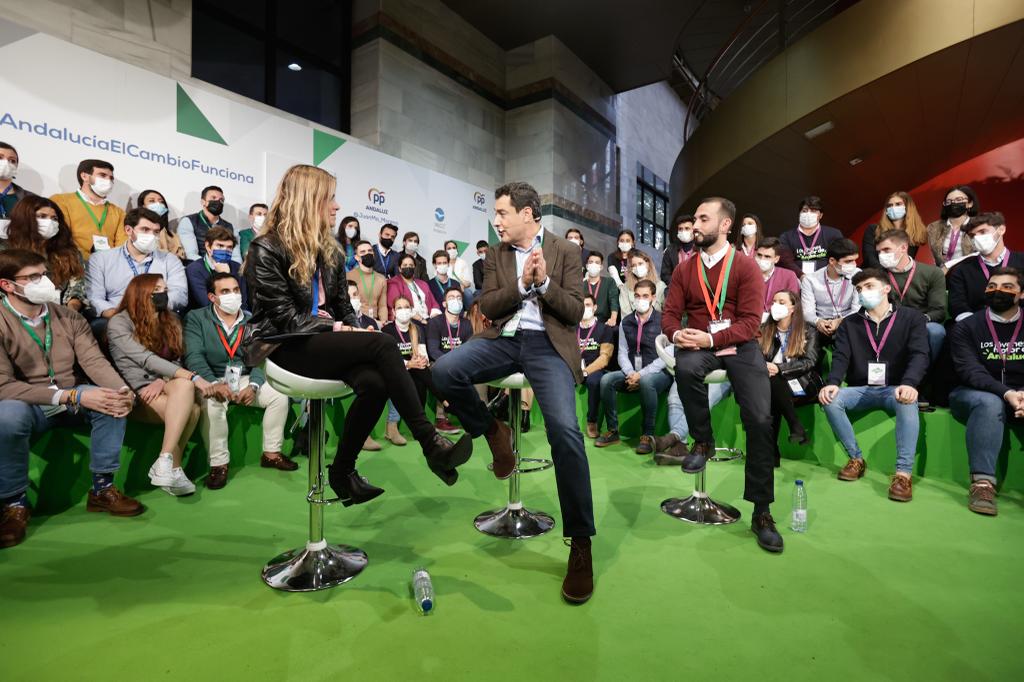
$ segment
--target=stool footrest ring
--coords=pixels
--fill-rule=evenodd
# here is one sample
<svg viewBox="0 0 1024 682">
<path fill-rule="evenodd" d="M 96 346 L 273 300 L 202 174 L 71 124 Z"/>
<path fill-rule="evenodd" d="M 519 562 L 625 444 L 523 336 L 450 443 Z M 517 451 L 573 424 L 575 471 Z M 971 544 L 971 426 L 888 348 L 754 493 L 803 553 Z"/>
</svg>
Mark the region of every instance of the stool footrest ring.
<svg viewBox="0 0 1024 682">
<path fill-rule="evenodd" d="M 524 474 L 537 472 L 546 470 L 553 467 L 553 461 L 549 459 L 521 457 L 519 460 L 519 465 L 513 470 L 513 474 Z M 493 472 L 493 463 L 488 463 L 487 469 Z M 524 463 L 534 464 L 537 466 L 530 466 L 526 467 L 520 466 Z"/>
</svg>

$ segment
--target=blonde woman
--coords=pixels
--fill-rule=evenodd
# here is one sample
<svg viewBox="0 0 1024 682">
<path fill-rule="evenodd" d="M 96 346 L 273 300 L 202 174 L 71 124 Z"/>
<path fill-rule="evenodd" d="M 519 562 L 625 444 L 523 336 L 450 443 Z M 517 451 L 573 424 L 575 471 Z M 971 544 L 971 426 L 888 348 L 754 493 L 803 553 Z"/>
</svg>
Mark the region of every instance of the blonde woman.
<svg viewBox="0 0 1024 682">
<path fill-rule="evenodd" d="M 913 260 L 920 246 L 928 243 L 927 228 L 919 213 L 911 196 L 907 192 L 899 191 L 891 194 L 887 199 L 879 223 L 870 225 L 866 228 L 863 236 L 861 253 L 863 260 L 863 268 L 881 268 L 875 241 L 878 235 L 894 229 L 905 230 L 910 240 L 908 253 Z"/>
<path fill-rule="evenodd" d="M 468 460 L 473 446 L 467 436 L 455 444 L 443 437 L 426 418 L 415 386 L 393 337 L 360 328 L 348 296 L 344 266 L 344 254 L 332 231 L 339 206 L 335 200 L 336 181 L 332 175 L 312 165 L 295 165 L 286 172 L 279 185 L 262 232 L 250 245 L 245 270 L 252 305 L 251 332 L 244 345 L 247 364 L 255 367 L 269 358 L 288 371 L 315 379 L 342 380 L 351 387 L 356 396 L 348 412 L 335 459 L 329 469 L 329 484 L 346 506 L 369 501 L 384 492 L 359 475 L 355 468 L 358 453 L 390 398 L 422 448 L 430 469 L 450 486 L 459 477 L 454 468 Z"/>
<path fill-rule="evenodd" d="M 644 279 L 655 281 L 657 274 L 653 261 L 645 252 L 638 249 L 633 249 L 628 254 L 629 267 L 624 282 L 619 282 L 619 302 L 620 306 L 619 319 L 624 319 L 626 315 L 635 311 L 634 302 L 635 298 L 634 289 L 636 284 Z M 654 305 L 654 309 L 660 311 L 664 302 L 666 286 L 661 280 L 657 280 Z"/>
</svg>

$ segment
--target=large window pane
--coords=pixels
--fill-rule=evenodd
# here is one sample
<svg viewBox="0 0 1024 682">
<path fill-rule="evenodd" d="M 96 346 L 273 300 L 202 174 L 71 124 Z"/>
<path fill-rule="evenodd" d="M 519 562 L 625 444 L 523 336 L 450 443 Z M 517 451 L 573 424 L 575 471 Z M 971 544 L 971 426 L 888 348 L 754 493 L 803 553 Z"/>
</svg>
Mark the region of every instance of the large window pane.
<svg viewBox="0 0 1024 682">
<path fill-rule="evenodd" d="M 277 54 L 276 77 L 276 100 L 272 105 L 294 114 L 336 129 L 341 128 L 341 106 L 340 77 L 316 67 L 287 51 L 279 50 Z M 296 71 L 288 68 L 292 64 L 298 64 L 302 70 Z"/>
<path fill-rule="evenodd" d="M 654 238 L 654 224 L 646 220 L 644 224 L 643 239 L 643 243 L 648 244 L 653 244 Z"/>
<path fill-rule="evenodd" d="M 655 202 L 655 224 L 663 228 L 665 226 L 666 214 L 666 205 L 665 200 L 661 197 L 656 197 Z"/>
<path fill-rule="evenodd" d="M 643 195 L 643 218 L 646 220 L 653 220 L 654 214 L 654 195 L 649 189 L 645 188 Z"/>
<path fill-rule="evenodd" d="M 348 57 L 342 53 L 342 46 L 347 45 L 347 37 L 340 35 L 348 25 L 343 16 L 344 11 L 351 11 L 347 6 L 351 3 L 334 0 L 278 0 L 276 29 L 279 42 L 296 47 L 314 55 L 336 66 L 342 66 Z"/>
<path fill-rule="evenodd" d="M 266 101 L 264 45 L 261 41 L 212 16 L 206 16 L 193 22 L 192 76 L 258 101 Z"/>
</svg>

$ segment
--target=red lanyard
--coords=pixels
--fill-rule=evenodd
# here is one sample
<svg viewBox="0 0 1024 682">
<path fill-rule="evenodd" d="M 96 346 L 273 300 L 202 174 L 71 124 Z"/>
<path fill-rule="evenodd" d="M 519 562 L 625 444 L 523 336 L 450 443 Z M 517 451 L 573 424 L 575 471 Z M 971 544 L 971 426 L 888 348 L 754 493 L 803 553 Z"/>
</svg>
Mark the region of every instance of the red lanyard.
<svg viewBox="0 0 1024 682">
<path fill-rule="evenodd" d="M 233 359 L 242 339 L 244 324 L 239 324 L 234 333 L 234 340 L 230 344 L 228 339 L 224 334 L 220 325 L 218 324 L 217 328 L 218 334 L 223 345 L 228 354 L 229 359 Z"/>
<path fill-rule="evenodd" d="M 840 317 L 838 306 L 835 299 L 832 294 L 831 287 L 827 273 L 824 276 L 825 288 L 828 295 L 833 306 L 836 317 Z M 839 295 L 839 301 L 842 302 L 849 283 L 849 281 L 846 277 L 842 277 L 843 280 Z"/>
<path fill-rule="evenodd" d="M 706 281 L 706 269 L 702 258 L 699 259 L 698 266 L 701 270 L 699 280 L 703 296 L 712 321 L 718 321 L 725 304 L 725 290 L 736 251 L 731 247 L 726 247 L 731 250 L 723 259 L 723 266 L 720 271 L 713 300 L 709 295 L 709 285 Z"/>
<path fill-rule="evenodd" d="M 902 302 L 911 284 L 916 272 L 916 261 L 913 263 L 906 282 L 901 292 L 894 276 L 890 271 L 888 274 L 889 279 L 892 284 L 894 289 L 899 293 L 901 303 Z"/>
<path fill-rule="evenodd" d="M 876 361 L 879 361 L 881 352 L 884 347 L 897 315 L 897 311 L 893 311 L 888 324 L 879 343 L 875 343 L 874 334 L 871 330 L 870 324 L 868 320 L 864 318 L 864 322 L 867 333 L 868 339 L 876 355 Z"/>
<path fill-rule="evenodd" d="M 951 260 L 959 243 L 961 236 L 961 230 L 955 229 L 951 227 L 950 244 L 946 254 L 946 261 Z"/>
<path fill-rule="evenodd" d="M 820 224 L 814 233 L 814 237 L 809 247 L 804 238 L 803 232 L 798 228 L 797 231 L 801 244 L 806 256 L 806 252 L 807 252 L 815 247 L 820 236 L 821 230 Z"/>
<path fill-rule="evenodd" d="M 990 273 L 982 255 L 978 254 L 978 261 L 985 277 L 986 283 L 990 277 Z M 1010 250 L 1004 246 L 1004 253 L 1000 267 L 1006 267 L 1010 256 Z"/>
<path fill-rule="evenodd" d="M 1021 313 L 1014 330 L 1010 339 L 1004 346 L 998 337 L 989 312 L 987 310 L 983 312 L 985 316 L 988 327 L 994 343 L 995 350 L 999 355 L 1003 365 L 1003 380 L 1005 383 L 1005 371 L 1007 359 L 1007 355 L 1012 349 L 1018 337 L 1024 322 L 1024 312 Z"/>
</svg>

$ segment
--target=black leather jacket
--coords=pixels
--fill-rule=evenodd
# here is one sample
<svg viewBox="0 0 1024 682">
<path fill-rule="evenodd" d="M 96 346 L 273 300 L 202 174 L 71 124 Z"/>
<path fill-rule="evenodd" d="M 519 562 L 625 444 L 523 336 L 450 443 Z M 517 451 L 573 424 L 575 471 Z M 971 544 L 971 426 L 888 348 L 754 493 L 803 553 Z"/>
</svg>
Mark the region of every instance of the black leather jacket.
<svg viewBox="0 0 1024 682">
<path fill-rule="evenodd" d="M 331 331 L 335 320 L 347 325 L 358 326 L 358 322 L 348 297 L 343 254 L 339 254 L 338 262 L 334 268 L 320 268 L 325 291 L 325 309 L 333 319 L 315 317 L 312 313 L 312 287 L 299 285 L 287 274 L 291 261 L 280 242 L 272 234 L 257 237 L 250 245 L 245 261 L 245 276 L 250 295 L 250 302 L 253 314 L 247 326 L 243 349 L 246 364 L 257 367 L 284 341 L 290 338 Z"/>
<path fill-rule="evenodd" d="M 800 378 L 810 373 L 817 373 L 817 368 L 820 350 L 818 340 L 818 335 L 814 326 L 809 324 L 805 323 L 805 349 L 802 357 L 790 359 L 786 358 L 782 362 L 778 363 L 779 373 L 786 379 Z M 771 361 L 780 348 L 781 345 L 776 335 L 772 342 L 769 353 L 765 355 L 766 361 Z"/>
</svg>

